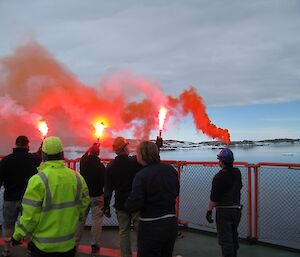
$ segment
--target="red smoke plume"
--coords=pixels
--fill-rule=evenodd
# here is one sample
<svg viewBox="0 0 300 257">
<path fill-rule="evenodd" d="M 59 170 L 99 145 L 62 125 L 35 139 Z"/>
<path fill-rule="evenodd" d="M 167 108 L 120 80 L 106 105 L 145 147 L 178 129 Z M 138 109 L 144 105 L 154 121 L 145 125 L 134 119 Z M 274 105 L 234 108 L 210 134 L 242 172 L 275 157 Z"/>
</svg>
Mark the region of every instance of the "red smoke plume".
<svg viewBox="0 0 300 257">
<path fill-rule="evenodd" d="M 125 130 L 133 131 L 135 137 L 139 139 L 149 138 L 150 131 L 157 129 L 158 123 L 157 116 L 160 106 L 164 106 L 168 109 L 173 109 L 167 115 L 179 115 L 191 112 L 194 117 L 196 127 L 208 135 L 229 143 L 229 131 L 218 128 L 211 123 L 205 111 L 205 107 L 194 89 L 184 91 L 178 99 L 167 97 L 154 82 L 145 79 L 126 72 L 115 74 L 106 78 L 96 87 L 91 87 L 83 84 L 69 71 L 63 65 L 56 61 L 54 57 L 40 45 L 36 43 L 30 43 L 16 49 L 12 55 L 0 59 L 0 111 L 1 141 L 12 142 L 18 134 L 27 134 L 30 138 L 38 140 L 41 135 L 31 128 L 35 128 L 34 121 L 42 119 L 46 121 L 52 134 L 62 136 L 66 142 L 69 137 L 75 143 L 85 142 L 94 138 L 94 131 L 93 122 L 97 119 L 104 122 L 106 128 L 103 137 L 107 139 L 117 135 Z M 104 144 L 110 145 L 110 142 L 104 140 Z"/>
<path fill-rule="evenodd" d="M 181 104 L 183 108 L 183 113 L 186 114 L 190 112 L 193 116 L 196 127 L 198 130 L 202 130 L 206 134 L 214 139 L 216 138 L 228 144 L 230 143 L 230 137 L 229 133 L 227 129 L 222 129 L 215 126 L 210 120 L 206 112 L 206 108 L 202 100 L 201 96 L 197 95 L 197 93 L 195 89 L 191 87 L 191 88 L 182 92 L 179 98 Z"/>
</svg>

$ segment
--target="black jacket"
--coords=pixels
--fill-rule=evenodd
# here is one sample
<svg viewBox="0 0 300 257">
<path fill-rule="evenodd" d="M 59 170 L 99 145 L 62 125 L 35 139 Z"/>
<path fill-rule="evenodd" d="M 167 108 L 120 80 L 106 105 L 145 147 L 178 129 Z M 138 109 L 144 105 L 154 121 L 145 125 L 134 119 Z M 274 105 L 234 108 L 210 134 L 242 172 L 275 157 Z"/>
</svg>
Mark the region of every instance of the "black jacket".
<svg viewBox="0 0 300 257">
<path fill-rule="evenodd" d="M 108 209 L 109 207 L 113 191 L 115 191 L 115 203 L 114 207 L 118 210 L 125 210 L 124 204 L 128 197 L 131 191 L 132 187 L 132 183 L 134 178 L 136 174 L 142 167 L 136 160 L 136 158 L 125 154 L 122 154 L 115 157 L 115 159 L 108 164 L 106 170 L 105 195 L 105 209 Z"/>
<path fill-rule="evenodd" d="M 90 155 L 87 153 L 81 157 L 80 162 L 80 172 L 87 184 L 89 192 L 89 196 L 91 197 L 95 197 L 99 196 L 103 194 L 103 190 L 105 177 L 105 167 L 98 156 L 94 155 Z"/>
<path fill-rule="evenodd" d="M 128 211 L 133 212 L 137 211 L 141 211 L 141 218 L 155 218 L 163 216 L 169 214 L 176 214 L 175 206 L 176 198 L 179 194 L 179 190 L 180 188 L 178 175 L 176 170 L 171 165 L 167 164 L 160 163 L 156 163 L 145 167 L 138 173 L 134 180 L 133 184 L 132 191 L 125 205 Z"/>
<path fill-rule="evenodd" d="M 211 199 L 214 203 L 215 201 L 217 206 L 221 206 L 240 205 L 241 192 L 240 192 L 243 185 L 242 186 L 241 174 L 240 170 L 237 168 L 223 168 L 215 175 L 212 182 L 212 186 L 210 199 Z"/>
<path fill-rule="evenodd" d="M 9 201 L 17 201 L 22 200 L 24 194 L 27 186 L 28 181 L 32 176 L 38 172 L 37 168 L 41 162 L 41 157 L 40 152 L 34 153 L 29 153 L 28 149 L 22 148 L 13 148 L 13 153 L 10 154 L 2 159 L 0 163 L 0 187 L 3 183 L 5 189 L 4 194 L 4 200 Z"/>
</svg>

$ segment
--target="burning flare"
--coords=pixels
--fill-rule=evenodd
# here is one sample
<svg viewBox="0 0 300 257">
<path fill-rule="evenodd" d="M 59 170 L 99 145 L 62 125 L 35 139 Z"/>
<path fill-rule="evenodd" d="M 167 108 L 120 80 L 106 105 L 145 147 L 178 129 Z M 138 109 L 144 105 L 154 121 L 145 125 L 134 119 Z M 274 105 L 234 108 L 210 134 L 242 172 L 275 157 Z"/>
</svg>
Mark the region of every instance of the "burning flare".
<svg viewBox="0 0 300 257">
<path fill-rule="evenodd" d="M 95 136 L 96 136 L 98 140 L 102 137 L 103 131 L 105 127 L 104 128 L 104 123 L 102 122 L 97 122 L 94 124 L 95 132 Z"/>
<path fill-rule="evenodd" d="M 41 132 L 42 138 L 45 138 L 48 132 L 48 127 L 46 122 L 44 121 L 39 121 L 37 126 L 38 126 L 39 131 Z"/>
<path fill-rule="evenodd" d="M 159 116 L 158 114 L 159 122 L 159 130 L 161 131 L 163 128 L 166 117 L 167 109 L 165 107 L 161 107 L 159 111 Z"/>
</svg>

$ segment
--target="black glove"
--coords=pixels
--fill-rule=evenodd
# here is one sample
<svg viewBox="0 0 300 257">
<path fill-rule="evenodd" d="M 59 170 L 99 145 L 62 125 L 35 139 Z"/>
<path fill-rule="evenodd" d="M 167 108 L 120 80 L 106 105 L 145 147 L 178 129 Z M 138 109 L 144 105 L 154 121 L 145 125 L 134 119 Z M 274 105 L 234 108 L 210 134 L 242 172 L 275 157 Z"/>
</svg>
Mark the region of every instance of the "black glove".
<svg viewBox="0 0 300 257">
<path fill-rule="evenodd" d="M 212 218 L 212 210 L 208 210 L 206 214 L 206 219 L 208 222 L 209 223 L 213 223 L 214 221 Z"/>
<path fill-rule="evenodd" d="M 104 215 L 108 218 L 112 217 L 111 216 L 111 212 L 110 208 L 108 208 L 104 210 Z"/>
<path fill-rule="evenodd" d="M 12 237 L 11 240 L 12 246 L 16 246 L 22 244 L 21 240 L 19 240 L 19 241 L 15 239 Z"/>
</svg>

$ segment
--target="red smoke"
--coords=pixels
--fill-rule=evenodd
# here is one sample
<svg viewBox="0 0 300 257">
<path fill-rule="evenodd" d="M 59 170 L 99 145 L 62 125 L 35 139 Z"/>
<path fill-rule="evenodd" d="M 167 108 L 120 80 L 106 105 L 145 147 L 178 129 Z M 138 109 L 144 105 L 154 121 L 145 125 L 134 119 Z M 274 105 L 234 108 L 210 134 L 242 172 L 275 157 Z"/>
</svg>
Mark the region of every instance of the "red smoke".
<svg viewBox="0 0 300 257">
<path fill-rule="evenodd" d="M 95 119 L 102 120 L 106 127 L 103 137 L 107 139 L 104 144 L 110 145 L 108 139 L 122 133 L 122 131 L 128 130 L 133 131 L 135 137 L 139 139 L 147 139 L 152 130 L 157 130 L 158 121 L 157 116 L 160 106 L 173 110 L 167 115 L 186 115 L 189 111 L 193 114 L 196 127 L 211 137 L 216 138 L 227 143 L 230 141 L 228 131 L 218 128 L 211 123 L 205 111 L 205 107 L 194 89 L 190 89 L 182 93 L 178 99 L 166 96 L 155 83 L 140 77 L 125 72 L 112 75 L 106 78 L 96 87 L 87 86 L 81 82 L 61 64 L 55 60 L 53 56 L 40 45 L 36 43 L 31 43 L 16 49 L 12 55 L 0 59 L 0 111 L 1 141 L 10 145 L 18 134 L 25 134 L 34 139 L 39 140 L 40 135 L 35 127 L 34 122 L 39 119 L 45 120 L 49 127 L 49 135 L 59 135 L 67 141 L 72 138 L 72 143 L 83 143 L 87 140 L 94 140 L 94 132 L 93 123 Z"/>
<path fill-rule="evenodd" d="M 206 112 L 206 107 L 203 102 L 201 96 L 197 95 L 197 93 L 195 89 L 191 87 L 190 89 L 186 90 L 180 94 L 179 99 L 183 109 L 183 113 L 186 114 L 190 112 L 193 116 L 196 128 L 214 139 L 216 138 L 228 144 L 230 143 L 230 137 L 229 133 L 227 129 L 222 129 L 215 126 L 210 120 Z"/>
</svg>

